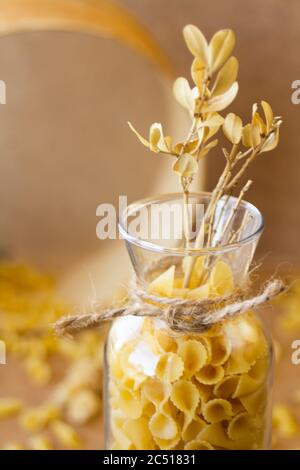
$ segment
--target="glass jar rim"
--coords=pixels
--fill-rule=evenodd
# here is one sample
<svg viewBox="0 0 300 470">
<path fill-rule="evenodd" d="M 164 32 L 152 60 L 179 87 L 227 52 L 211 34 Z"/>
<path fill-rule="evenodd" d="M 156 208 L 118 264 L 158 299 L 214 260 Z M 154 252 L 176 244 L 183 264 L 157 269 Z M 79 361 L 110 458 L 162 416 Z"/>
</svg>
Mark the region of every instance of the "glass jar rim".
<svg viewBox="0 0 300 470">
<path fill-rule="evenodd" d="M 131 243 L 148 251 L 176 256 L 202 256 L 211 254 L 218 255 L 235 250 L 258 239 L 264 229 L 265 224 L 263 215 L 261 213 L 252 203 L 244 200 L 241 201 L 240 206 L 246 209 L 259 220 L 259 224 L 257 229 L 250 234 L 238 241 L 216 247 L 204 248 L 186 248 L 168 247 L 162 246 L 157 243 L 150 242 L 142 238 L 130 234 L 126 227 L 126 221 L 128 217 L 135 214 L 140 209 L 155 203 L 171 201 L 172 200 L 182 198 L 182 193 L 174 192 L 143 199 L 137 201 L 128 205 L 120 216 L 118 227 L 121 237 L 128 242 Z M 211 197 L 212 193 L 203 191 L 190 193 L 190 197 Z M 237 197 L 230 196 L 233 200 L 237 201 Z"/>
</svg>

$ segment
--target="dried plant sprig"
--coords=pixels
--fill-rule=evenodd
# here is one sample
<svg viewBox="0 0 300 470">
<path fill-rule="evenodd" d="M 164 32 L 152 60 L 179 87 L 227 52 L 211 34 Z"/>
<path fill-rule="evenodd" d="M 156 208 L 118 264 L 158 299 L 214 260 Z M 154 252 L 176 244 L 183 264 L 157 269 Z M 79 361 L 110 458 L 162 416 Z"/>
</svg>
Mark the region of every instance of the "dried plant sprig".
<svg viewBox="0 0 300 470">
<path fill-rule="evenodd" d="M 264 153 L 275 149 L 279 140 L 279 131 L 282 121 L 280 117 L 275 117 L 271 107 L 265 100 L 261 102 L 263 118 L 259 111 L 257 103 L 253 105 L 251 121 L 244 125 L 242 119 L 234 113 L 229 113 L 224 117 L 220 115 L 235 99 L 239 89 L 237 79 L 239 65 L 237 59 L 231 55 L 235 44 L 235 35 L 229 28 L 217 32 L 208 43 L 201 31 L 195 25 L 187 25 L 182 32 L 187 46 L 194 58 L 192 63 L 191 74 L 194 86 L 192 88 L 186 78 L 180 76 L 175 82 L 173 88 L 174 95 L 179 104 L 188 111 L 191 118 L 191 127 L 184 141 L 173 144 L 171 137 L 164 135 L 162 125 L 155 122 L 150 128 L 148 140 L 141 136 L 129 122 L 129 126 L 143 144 L 155 153 L 166 154 L 176 158 L 172 168 L 179 176 L 183 194 L 185 212 L 183 231 L 187 248 L 191 248 L 188 230 L 189 225 L 188 220 L 189 214 L 187 207 L 189 200 L 189 189 L 199 169 L 199 161 L 208 155 L 218 143 L 216 136 L 221 129 L 231 148 L 224 148 L 225 166 L 217 184 L 212 193 L 210 201 L 204 215 L 198 235 L 192 247 L 194 249 L 217 246 L 237 240 L 241 232 L 241 227 L 237 230 L 228 232 L 242 199 L 252 183 L 248 182 L 244 185 L 230 214 L 221 235 L 217 237 L 221 216 L 216 217 L 216 210 L 221 199 L 226 198 L 221 211 L 222 216 L 230 200 L 232 193 L 251 164 Z M 195 262 L 195 257 L 189 257 L 183 286 L 188 287 Z"/>
</svg>

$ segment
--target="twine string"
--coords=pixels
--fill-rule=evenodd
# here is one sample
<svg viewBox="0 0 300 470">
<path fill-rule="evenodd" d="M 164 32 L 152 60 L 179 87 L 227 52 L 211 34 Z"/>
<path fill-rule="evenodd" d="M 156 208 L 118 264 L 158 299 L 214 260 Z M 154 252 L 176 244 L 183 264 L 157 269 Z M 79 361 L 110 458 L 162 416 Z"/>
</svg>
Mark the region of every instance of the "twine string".
<svg viewBox="0 0 300 470">
<path fill-rule="evenodd" d="M 101 309 L 95 312 L 64 317 L 57 322 L 54 327 L 57 335 L 68 335 L 88 329 L 99 327 L 117 318 L 131 315 L 139 317 L 144 317 L 146 316 L 164 320 L 170 329 L 179 332 L 191 332 L 195 333 L 205 331 L 218 322 L 250 310 L 256 309 L 263 304 L 271 300 L 286 289 L 284 284 L 281 280 L 275 279 L 269 281 L 260 294 L 248 298 L 232 296 L 201 300 L 197 301 L 183 299 L 162 297 L 150 294 L 141 286 L 136 285 L 132 287 L 129 302 L 125 305 L 115 308 Z"/>
</svg>

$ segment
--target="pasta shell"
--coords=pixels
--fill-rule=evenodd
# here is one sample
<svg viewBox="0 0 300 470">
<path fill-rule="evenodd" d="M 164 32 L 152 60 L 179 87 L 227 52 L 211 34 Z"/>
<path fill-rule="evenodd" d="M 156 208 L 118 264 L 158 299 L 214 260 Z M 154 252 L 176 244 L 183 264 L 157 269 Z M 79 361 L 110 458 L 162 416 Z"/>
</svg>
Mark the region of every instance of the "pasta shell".
<svg viewBox="0 0 300 470">
<path fill-rule="evenodd" d="M 149 428 L 153 436 L 160 439 L 165 440 L 172 440 L 177 436 L 178 432 L 178 428 L 176 422 L 172 417 L 160 412 L 156 412 L 152 417 L 149 422 Z"/>
<path fill-rule="evenodd" d="M 125 388 L 121 388 L 119 392 L 118 403 L 119 401 L 119 406 L 123 413 L 128 417 L 134 419 L 136 419 L 140 417 L 142 413 L 142 406 L 140 402 L 140 398 L 139 394 L 129 390 Z"/>
<path fill-rule="evenodd" d="M 232 293 L 234 289 L 234 281 L 232 272 L 228 264 L 223 261 L 218 261 L 212 269 L 209 281 L 213 291 L 216 295 L 221 296 L 227 295 Z"/>
<path fill-rule="evenodd" d="M 175 266 L 171 266 L 168 270 L 159 275 L 157 278 L 153 280 L 149 286 L 149 291 L 152 293 L 157 294 L 162 296 L 171 297 L 173 288 L 175 272 Z"/>
<path fill-rule="evenodd" d="M 187 340 L 179 346 L 178 350 L 178 354 L 181 358 L 183 362 L 185 374 L 189 377 L 193 376 L 200 369 L 204 366 L 207 360 L 207 352 L 205 347 L 201 343 L 196 340 Z"/>
<path fill-rule="evenodd" d="M 251 450 L 255 443 L 252 439 L 250 440 L 246 439 L 242 439 L 234 441 L 228 437 L 226 430 L 221 423 L 215 423 L 207 426 L 199 435 L 199 439 L 209 442 L 212 446 L 230 450 Z"/>
<path fill-rule="evenodd" d="M 233 418 L 229 424 L 227 432 L 229 437 L 234 440 L 244 439 L 251 440 L 255 440 L 254 432 L 255 430 L 255 423 L 252 417 L 247 413 L 240 413 Z"/>
<path fill-rule="evenodd" d="M 157 407 L 166 402 L 170 396 L 172 387 L 169 383 L 165 383 L 161 381 L 156 378 L 149 378 L 145 383 L 143 387 L 143 391 L 147 399 L 151 402 Z"/>
<path fill-rule="evenodd" d="M 228 376 L 223 379 L 217 384 L 214 387 L 214 393 L 218 398 L 222 398 L 227 399 L 233 397 L 234 394 L 238 385 L 239 380 L 239 376 Z"/>
<path fill-rule="evenodd" d="M 193 383 L 185 380 L 180 380 L 174 384 L 171 394 L 171 399 L 173 403 L 177 408 L 185 413 L 194 413 L 199 401 L 200 396 L 197 387 Z"/>
<path fill-rule="evenodd" d="M 165 382 L 172 383 L 179 379 L 182 375 L 184 370 L 184 363 L 179 353 L 179 355 L 172 353 L 164 353 L 160 358 L 156 368 L 156 374 L 159 379 Z"/>
<path fill-rule="evenodd" d="M 213 399 L 209 401 L 204 405 L 202 409 L 202 413 L 206 421 L 210 423 L 216 423 L 225 420 L 229 420 L 233 414 L 231 405 L 229 401 L 223 399 L 217 398 L 218 399 Z"/>
<path fill-rule="evenodd" d="M 216 336 L 210 339 L 210 344 L 211 342 L 210 348 L 211 354 L 210 361 L 211 365 L 215 366 L 219 366 L 224 364 L 229 358 L 231 353 L 231 343 L 229 339 L 222 335 L 218 336 Z"/>
<path fill-rule="evenodd" d="M 124 426 L 124 430 L 127 436 L 131 441 L 137 450 L 150 450 L 155 449 L 155 447 L 150 430 L 149 429 L 149 425 L 148 421 L 145 417 L 141 417 L 141 418 L 133 420 L 127 420 Z"/>
<path fill-rule="evenodd" d="M 214 450 L 213 446 L 208 442 L 203 440 L 197 440 L 194 440 L 185 445 L 184 449 L 187 450 Z"/>
<path fill-rule="evenodd" d="M 188 442 L 193 440 L 196 439 L 200 432 L 204 429 L 206 425 L 205 421 L 200 418 L 196 416 L 185 415 L 184 422 L 182 428 L 182 437 L 184 441 L 188 441 Z"/>
<path fill-rule="evenodd" d="M 195 378 L 201 383 L 207 385 L 213 385 L 217 383 L 224 378 L 224 370 L 222 366 L 214 366 L 210 364 L 209 364 L 205 366 L 200 370 L 200 371 L 195 374 Z"/>
</svg>

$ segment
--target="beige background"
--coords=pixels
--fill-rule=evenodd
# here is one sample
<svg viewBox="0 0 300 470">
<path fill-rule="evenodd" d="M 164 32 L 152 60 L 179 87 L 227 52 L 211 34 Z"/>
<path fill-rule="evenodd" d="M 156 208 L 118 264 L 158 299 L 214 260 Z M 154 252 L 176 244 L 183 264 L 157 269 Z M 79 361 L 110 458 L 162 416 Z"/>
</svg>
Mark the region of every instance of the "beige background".
<svg viewBox="0 0 300 470">
<path fill-rule="evenodd" d="M 101 241 L 96 238 L 96 209 L 99 203 L 112 203 L 118 208 L 118 195 L 126 195 L 129 202 L 157 193 L 177 189 L 177 179 L 170 170 L 171 159 L 151 155 L 137 140 L 127 126 L 127 120 L 132 121 L 146 136 L 150 123 L 160 120 L 168 123 L 168 131 L 174 134 L 187 125 L 187 116 L 178 108 L 173 112 L 174 105 L 166 77 L 146 60 L 118 42 L 78 33 L 48 32 L 33 32 L 0 38 L 1 79 L 7 84 L 7 105 L 0 107 L 1 132 L 0 189 L 1 212 L 0 223 L 0 248 L 4 255 L 28 260 L 43 269 L 51 270 L 62 279 L 62 291 L 77 301 L 88 300 L 92 292 L 91 283 L 92 278 L 99 297 L 109 297 L 116 287 L 127 279 L 130 267 L 122 241 Z"/>
</svg>

